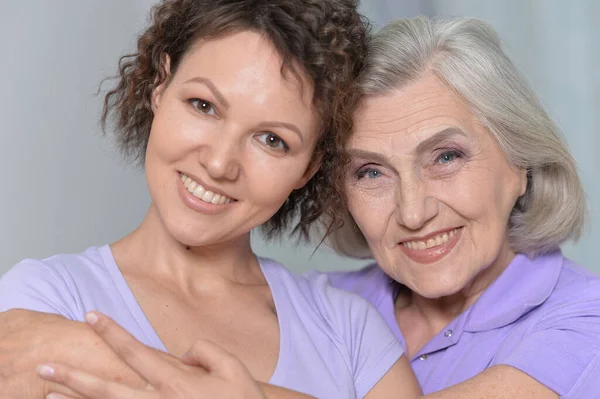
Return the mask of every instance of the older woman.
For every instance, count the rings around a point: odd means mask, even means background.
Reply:
[[[360,294],[377,307],[404,345],[425,394],[443,390],[427,397],[544,398],[600,398],[600,279],[562,256],[559,245],[581,233],[585,212],[584,196],[573,160],[555,127],[502,49],[494,31],[485,23],[468,19],[434,20],[418,18],[393,22],[373,37],[371,54],[361,82],[365,97],[356,116],[355,131],[346,146],[351,157],[345,184],[349,207],[348,224],[332,238],[339,252],[356,257],[373,256],[377,264],[357,272],[333,274],[334,284]]]

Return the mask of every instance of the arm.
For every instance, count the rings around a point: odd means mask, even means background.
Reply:
[[[168,359],[140,343],[132,336],[107,317],[95,312],[88,320],[97,334],[119,355],[121,359],[140,374],[147,383],[142,387],[135,389],[121,383],[104,379],[62,364],[47,364],[38,368],[41,377],[68,387],[83,397],[90,399],[115,399],[124,398],[151,399],[167,398],[172,399],[210,398],[219,397],[257,399],[276,398],[311,398],[305,395],[280,388],[257,383],[239,360],[234,356],[207,341],[198,341],[180,360],[170,355]]]
[[[67,394],[73,392],[39,378],[35,372],[35,366],[41,362],[54,361],[68,365],[108,380],[119,381],[132,387],[142,386],[146,382],[116,355],[105,342],[84,323],[72,321],[81,317],[81,311],[77,301],[77,292],[72,292],[73,282],[69,280],[70,274],[61,269],[62,265],[58,264],[49,265],[35,260],[26,260],[21,262],[0,278],[0,385],[3,389],[2,394],[12,398],[29,399],[41,399],[51,390]],[[287,394],[277,387],[265,386],[265,391],[275,397],[285,398]],[[156,352],[166,360],[171,360],[168,354]]]
[[[410,364],[406,356],[402,356],[377,384],[373,388],[365,397],[365,399],[382,399],[386,398],[401,399],[413,399],[419,397],[422,393]]]
[[[341,334],[341,340],[349,350],[357,398],[374,399],[410,399],[421,396],[421,391],[413,371],[401,345],[383,318],[375,308],[364,299],[358,296],[327,285],[324,290],[326,299],[323,308],[332,324]]]
[[[141,386],[143,380],[123,362],[112,351],[86,324],[68,320],[58,315],[22,310],[12,310],[0,313],[0,384],[3,388],[3,393],[11,398],[40,399],[52,390],[64,393],[71,392],[39,378],[35,372],[35,366],[39,363],[50,360],[54,360],[70,364],[92,373],[111,379],[119,380],[132,386]]]
[[[478,375],[464,382],[438,392],[424,396],[424,398],[431,399],[474,399],[478,398],[495,399],[515,399],[519,398],[554,399],[558,399],[559,395],[522,371],[512,367],[504,365],[498,365],[487,369]]]
[[[12,399],[41,399],[51,392],[61,393],[75,398],[81,397],[65,386],[48,380],[41,379],[35,372],[36,365],[50,361],[96,376],[105,381],[114,381],[131,388],[146,388],[147,382],[115,353],[109,345],[85,323],[74,322],[57,315],[23,310],[11,310],[0,314],[0,384],[3,388],[3,393]],[[271,385],[260,384],[268,398],[307,398],[307,396]],[[160,362],[185,367],[178,359],[168,354],[148,348]],[[139,346],[143,345],[132,338]]]
[[[107,377],[120,378],[130,384],[138,384],[142,382],[139,376],[120,361],[98,337],[83,323],[72,321],[82,316],[73,278],[63,265],[28,259],[21,262],[16,265],[0,278],[0,386],[12,388],[12,393],[5,389],[2,393],[14,398],[31,399],[43,398],[48,391],[50,385],[35,375],[35,365],[40,362],[55,359],[78,366]]]

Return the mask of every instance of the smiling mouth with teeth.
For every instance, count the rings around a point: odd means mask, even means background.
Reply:
[[[442,245],[448,242],[461,228],[457,228],[455,229],[444,233],[428,239],[423,241],[408,241],[402,242],[403,246],[409,249],[416,250],[423,250],[431,248]]]
[[[201,185],[196,182],[192,179],[180,172],[180,177],[187,191],[197,198],[204,202],[209,203],[215,205],[220,205],[227,204],[236,200],[223,195],[218,194],[206,189]]]

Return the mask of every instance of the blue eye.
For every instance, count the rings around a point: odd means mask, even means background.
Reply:
[[[216,111],[215,108],[212,103],[209,102],[204,100],[195,98],[189,101],[195,109],[204,114],[211,115],[216,115]]]
[[[447,164],[455,160],[455,159],[460,157],[460,154],[456,151],[452,150],[454,151],[448,151],[444,152],[438,157],[437,161],[442,164]]]
[[[264,133],[257,136],[259,141],[263,142],[267,146],[273,149],[287,151],[290,149],[285,142],[278,136],[273,133]]]
[[[362,178],[373,179],[377,178],[381,176],[381,172],[379,170],[372,168],[366,168],[359,170],[357,173],[357,178],[360,179]]]

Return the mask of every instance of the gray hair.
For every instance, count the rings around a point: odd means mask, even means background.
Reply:
[[[574,161],[561,137],[560,133],[511,61],[503,51],[497,33],[486,22],[468,18],[434,19],[419,17],[392,22],[371,38],[369,59],[360,80],[363,95],[370,96],[386,95],[417,80],[427,72],[432,72],[461,97],[494,137],[512,165],[528,170],[528,183],[526,193],[517,201],[509,220],[509,241],[513,251],[534,256],[554,250],[569,239],[578,239],[582,232],[587,209],[585,197]],[[366,241],[352,217],[348,214],[344,226],[329,236],[329,243],[337,252],[351,257],[366,258],[371,257]]]

